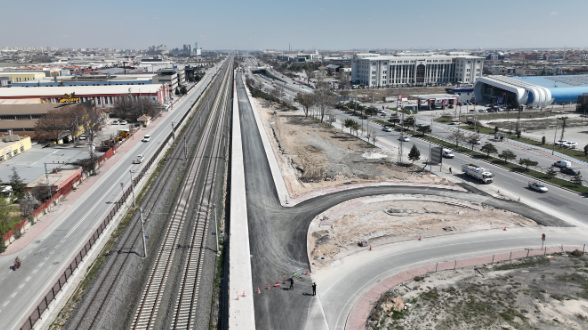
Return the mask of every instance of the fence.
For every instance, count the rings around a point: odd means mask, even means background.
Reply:
[[[34,325],[38,321],[59,292],[67,282],[84,258],[92,248],[106,229],[118,211],[124,204],[132,192],[132,186],[136,185],[141,180],[169,142],[173,135],[172,131],[166,138],[138,175],[133,178],[132,184],[124,192],[122,196],[114,205],[114,206],[87,242],[81,249],[57,281],[39,303],[22,326],[20,330],[26,330],[33,329]],[[112,157],[117,147],[113,147],[100,158],[103,160]],[[189,110],[179,119],[179,124],[183,123],[186,117],[193,111]],[[190,107],[191,110],[204,94],[203,92],[194,102]]]

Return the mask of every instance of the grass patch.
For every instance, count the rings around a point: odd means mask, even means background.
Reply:
[[[528,259],[520,263],[511,263],[503,265],[496,266],[492,269],[495,271],[511,270],[514,269],[528,268],[540,266],[544,266],[549,265],[550,261],[548,258],[544,257],[539,257],[535,259]]]

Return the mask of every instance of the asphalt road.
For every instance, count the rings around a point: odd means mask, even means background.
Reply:
[[[588,212],[588,205],[585,197],[550,184],[546,184],[549,191],[543,194],[527,188],[528,181],[533,181],[530,178],[489,163],[474,159],[468,155],[455,152],[455,159],[443,159],[443,167],[445,174],[450,166],[456,176],[487,192],[495,192],[499,190],[510,195],[515,198],[520,197],[522,202],[559,217],[575,225],[583,225],[588,226],[588,220],[585,216]],[[493,183],[488,185],[480,183],[476,180],[466,176],[461,171],[461,165],[472,163],[489,169],[495,175]],[[363,125],[375,133],[378,141],[391,145],[397,148],[399,144],[400,132],[383,132],[382,126],[364,119]],[[406,152],[404,160],[408,161],[406,155],[414,143],[421,152],[421,159],[428,158],[429,142],[412,136],[410,142],[405,142],[403,148]],[[341,123],[346,119],[352,119],[362,123],[358,118],[339,111],[335,110],[337,122]],[[440,166],[433,166],[437,171]],[[435,128],[435,132],[439,132],[439,128]]]
[[[3,329],[13,329],[19,327],[29,315],[31,311],[57,280],[81,247],[93,233],[98,223],[103,220],[112,207],[111,203],[122,196],[121,183],[127,188],[130,184],[129,170],[138,170],[144,165],[133,165],[132,160],[138,154],[142,154],[148,159],[156,150],[171,130],[171,122],[177,122],[204,89],[212,77],[211,70],[187,97],[175,106],[157,127],[152,128],[150,132],[152,137],[150,143],[138,143],[78,200],[46,229],[37,239],[15,255],[0,256],[0,317]],[[22,267],[16,271],[9,270],[17,254],[22,261]]]
[[[288,279],[290,273],[300,269],[309,269],[309,263],[307,253],[307,233],[309,224],[316,215],[344,201],[365,196],[388,194],[426,194],[452,197],[481,202],[498,207],[502,207],[529,217],[547,225],[566,225],[563,222],[547,214],[535,210],[525,204],[505,201],[487,195],[450,191],[443,189],[411,187],[374,187],[343,191],[318,197],[301,203],[291,208],[282,208],[279,202],[267,159],[255,121],[252,108],[247,99],[242,81],[238,73],[237,78],[238,99],[240,109],[246,181],[253,286],[263,288],[278,281],[282,283],[284,273]],[[305,276],[295,280],[294,290],[287,290],[283,287],[266,290],[254,296],[256,329],[299,329],[305,326],[307,318],[315,304],[309,294],[310,278]]]

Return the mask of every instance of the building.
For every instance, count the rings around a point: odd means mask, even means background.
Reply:
[[[199,44],[196,42],[194,45],[193,51],[195,52],[197,56],[201,56],[201,48],[199,48]]]
[[[562,76],[509,77],[499,76],[489,76],[483,77],[477,80],[474,86],[474,93],[476,101],[481,102],[488,102],[494,104],[513,104],[515,99],[519,105],[538,107],[545,107],[554,104],[563,104],[576,103],[579,96],[588,92],[588,75],[565,75]]]
[[[25,135],[34,138],[35,134],[34,128],[37,121],[40,118],[49,111],[56,108],[58,105],[50,103],[45,104],[14,104],[6,105],[0,104],[0,133],[5,134],[11,132],[14,134]]]
[[[97,107],[108,108],[115,106],[117,98],[129,95],[135,97],[147,98],[151,99],[155,102],[162,104],[169,99],[169,88],[167,85],[155,84],[147,84],[138,86],[119,85],[105,86],[73,86],[51,87],[23,88],[0,88],[0,105],[19,104],[67,104],[94,101]]]
[[[457,83],[472,83],[482,76],[484,58],[455,52],[446,54],[426,53],[401,53],[389,56],[382,56],[378,54],[367,53],[354,55],[352,62],[352,82],[370,87],[384,87],[402,85],[418,85]]]
[[[184,70],[181,70],[173,68],[171,69],[162,69],[157,71],[157,75],[153,77],[153,84],[165,84],[169,85],[172,92],[175,92],[177,88],[185,83],[185,74]]]
[[[190,44],[187,44],[183,45],[183,52],[188,53],[192,53],[193,51],[192,45]]]
[[[8,134],[4,134],[0,143],[0,162],[8,160],[28,150],[32,147],[31,140],[30,136],[23,136],[13,135],[9,131]]]
[[[0,76],[0,87],[12,87],[12,79],[9,77]]]
[[[104,74],[93,74],[91,75],[73,76],[47,77],[21,82],[13,83],[12,87],[51,87],[74,86],[128,86],[153,84],[153,78],[156,74],[122,74],[118,75]]]
[[[24,82],[42,78],[45,78],[47,75],[43,72],[2,72],[2,77],[7,77],[11,79],[13,83]]]

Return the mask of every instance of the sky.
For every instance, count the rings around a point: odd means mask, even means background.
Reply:
[[[106,0],[97,1],[73,0],[0,0],[2,23],[0,30],[0,47],[37,46],[72,47],[146,48],[152,45],[166,44],[170,49],[197,42],[206,50],[225,49],[255,50],[272,49],[287,50],[290,44],[293,49],[374,49],[533,48],[588,48],[588,25],[584,16],[588,9],[588,0],[466,0],[355,0],[309,0],[287,1],[252,0],[247,1],[225,0],[202,1]]]

